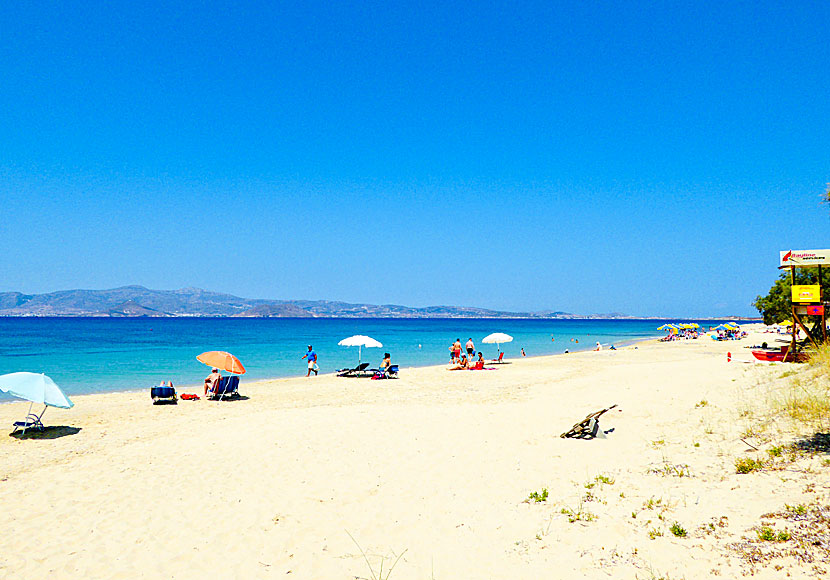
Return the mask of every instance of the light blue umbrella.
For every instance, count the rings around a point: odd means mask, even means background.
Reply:
[[[0,390],[31,402],[28,414],[25,421],[15,423],[15,428],[22,427],[24,434],[26,429],[31,427],[42,428],[41,419],[47,407],[51,406],[70,409],[74,404],[51,378],[43,374],[27,372],[17,372],[0,376]],[[32,406],[36,403],[44,405],[44,410],[38,415],[31,413]]]

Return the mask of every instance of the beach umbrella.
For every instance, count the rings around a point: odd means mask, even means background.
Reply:
[[[201,362],[211,367],[221,369],[234,374],[243,374],[247,371],[237,357],[225,351],[207,351],[195,357]]]
[[[338,345],[343,346],[358,346],[359,350],[359,360],[358,367],[361,363],[362,347],[373,348],[381,348],[383,345],[378,341],[370,337],[363,335],[354,335],[338,342]]]
[[[792,326],[793,324],[794,323],[790,320],[788,319],[777,324],[784,326]]]
[[[513,337],[504,333],[493,333],[482,339],[482,343],[490,344],[494,343],[497,344],[497,350],[500,351],[500,343],[507,343],[512,341]]]
[[[0,376],[0,390],[22,399],[30,401],[29,413],[23,425],[30,426],[39,425],[47,406],[51,406],[68,409],[75,405],[51,378],[43,374],[27,372],[16,372]],[[32,407],[35,403],[44,405],[44,409],[39,416],[30,414]]]
[[[724,325],[732,329],[738,329],[740,328],[738,324],[734,322],[729,322]]]
[[[657,330],[670,330],[676,328],[674,324],[667,323],[657,327]]]

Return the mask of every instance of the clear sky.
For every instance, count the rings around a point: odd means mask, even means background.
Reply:
[[[450,304],[517,310],[554,310],[676,316],[754,314],[749,302],[775,279],[779,249],[830,248],[830,206],[819,203],[830,174],[830,4],[823,2],[656,2],[397,3],[367,2],[160,3],[116,2],[103,3],[6,2],[0,9],[0,291],[42,292],[139,284],[160,290],[192,286],[250,297],[425,305]]]

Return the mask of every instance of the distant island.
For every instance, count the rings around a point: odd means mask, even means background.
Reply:
[[[333,301],[247,299],[228,294],[218,293],[195,288],[187,288],[176,290],[153,290],[137,285],[105,290],[70,290],[41,294],[25,294],[18,292],[0,293],[0,317],[49,317],[58,316],[81,317],[236,317],[259,318],[521,318],[544,319],[619,319],[636,318],[619,313],[579,315],[558,311],[520,312],[499,311],[473,307],[447,306],[410,307],[398,305],[355,304]],[[727,317],[735,320],[742,317]]]

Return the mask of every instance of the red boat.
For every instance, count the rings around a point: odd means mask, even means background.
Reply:
[[[793,362],[793,357],[789,353],[789,345],[780,347],[780,349],[760,349],[752,350],[752,354],[756,359],[767,362]],[[805,353],[800,353],[794,358],[798,362],[802,362],[807,359]]]

